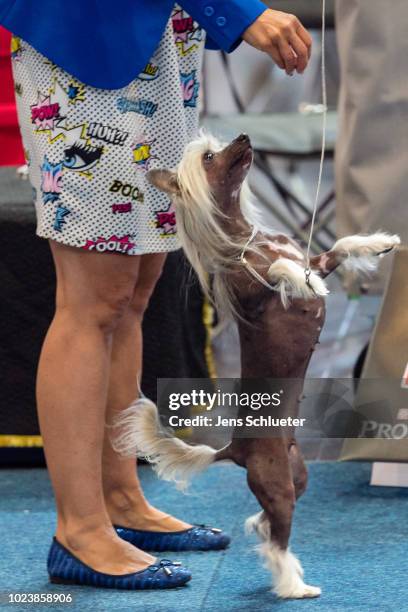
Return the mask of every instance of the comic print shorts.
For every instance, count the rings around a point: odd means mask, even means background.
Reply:
[[[114,252],[132,255],[175,250],[179,248],[174,209],[168,198],[148,183],[146,177],[147,170],[157,167],[175,167],[180,160],[185,146],[196,134],[198,126],[198,93],[205,33],[182,8],[175,5],[160,43],[154,55],[139,76],[126,87],[114,90],[97,89],[83,84],[51,62],[21,39],[12,38],[12,59],[18,114],[35,202],[37,221],[36,235],[70,245],[96,252]]]

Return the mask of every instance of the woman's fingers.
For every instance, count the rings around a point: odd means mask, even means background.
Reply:
[[[280,54],[283,59],[286,72],[289,76],[293,73],[295,69],[298,70],[298,58],[294,51],[292,47],[287,41],[283,39],[279,41],[279,48]]]
[[[291,46],[297,57],[297,61],[296,68],[299,73],[303,73],[307,65],[309,58],[308,48],[303,41],[299,36],[293,36],[288,40]]]
[[[276,46],[271,45],[270,49],[267,51],[268,53],[276,64],[277,64],[279,68],[284,69],[285,69],[285,63],[278,48],[274,47]]]
[[[294,70],[302,73],[307,66],[311,53],[312,39],[306,30],[295,16],[282,12],[268,9],[243,33],[243,39],[252,46],[268,53],[281,69],[285,69],[288,74],[292,74]]]
[[[297,30],[297,33],[299,37],[305,45],[307,49],[308,57],[310,60],[312,49],[312,38],[308,32],[299,21],[299,26]]]

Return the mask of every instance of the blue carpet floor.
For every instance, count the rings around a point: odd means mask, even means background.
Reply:
[[[8,592],[64,592],[73,594],[74,604],[48,607],[0,604],[0,610],[43,610],[58,609],[100,612],[113,610],[139,612],[216,612],[227,611],[320,612],[355,611],[408,612],[408,490],[373,488],[368,485],[370,466],[366,464],[317,463],[310,465],[310,487],[298,505],[293,529],[292,548],[302,561],[307,582],[323,587],[322,597],[316,600],[278,601],[270,591],[270,578],[259,562],[253,550],[257,538],[244,536],[243,523],[246,517],[259,510],[256,501],[248,491],[244,471],[232,465],[215,466],[196,480],[189,494],[185,496],[166,483],[159,482],[148,467],[141,467],[142,480],[148,498],[162,508],[192,522],[204,522],[226,529],[233,537],[233,543],[227,552],[187,553],[177,555],[193,570],[193,581],[185,588],[162,592],[126,592],[48,585],[44,561],[53,531],[55,518],[51,491],[46,472],[42,470],[0,470],[0,600]]]

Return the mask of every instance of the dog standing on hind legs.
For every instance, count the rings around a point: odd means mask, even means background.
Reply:
[[[352,236],[338,240],[330,251],[311,258],[308,279],[305,274],[306,261],[300,246],[288,236],[261,228],[257,223],[246,182],[253,155],[250,139],[242,134],[226,147],[209,135],[203,135],[188,145],[177,170],[151,170],[148,175],[151,183],[168,194],[175,203],[178,233],[183,247],[206,293],[210,295],[219,309],[236,317],[239,329],[242,378],[296,379],[300,383],[290,391],[289,405],[290,414],[297,414],[307,367],[324,322],[326,286],[323,279],[341,264],[360,270],[374,270],[379,256],[390,251],[400,243],[399,237],[381,233],[368,236]],[[135,401],[120,417],[113,443],[118,452],[148,458],[160,477],[184,486],[192,475],[214,462],[227,459],[247,469],[248,484],[263,510],[246,521],[247,529],[256,531],[261,543],[258,549],[272,573],[274,593],[283,598],[319,597],[320,588],[304,584],[301,564],[288,548],[295,501],[306,489],[307,471],[292,430],[274,438],[233,438],[230,444],[218,451],[206,445],[191,446],[172,436],[161,427],[156,405],[144,398]],[[208,275],[213,276],[213,285],[210,292]]]

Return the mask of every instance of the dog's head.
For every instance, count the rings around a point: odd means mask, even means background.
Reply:
[[[255,216],[248,189],[245,180],[252,161],[252,148],[249,138],[245,135],[241,135],[228,145],[224,145],[210,135],[201,132],[200,137],[187,145],[177,170],[160,169],[152,170],[148,173],[148,179],[154,186],[168,194],[175,204],[178,236],[186,254],[198,276],[202,287],[206,293],[210,294],[208,273],[216,274],[229,268],[243,249],[247,236],[243,229],[248,221],[254,224]],[[222,310],[231,310],[229,297],[223,294],[221,283],[218,291],[214,283],[214,291],[217,295],[216,300]]]
[[[148,173],[148,180],[159,189],[165,192],[180,205],[193,208],[198,207],[202,208],[211,200],[221,212],[227,213],[230,204],[238,199],[244,182],[252,162],[253,154],[250,138],[246,134],[242,134],[226,146],[210,135],[201,132],[200,137],[190,143],[186,148],[182,159],[176,171],[166,169],[152,170]]]

